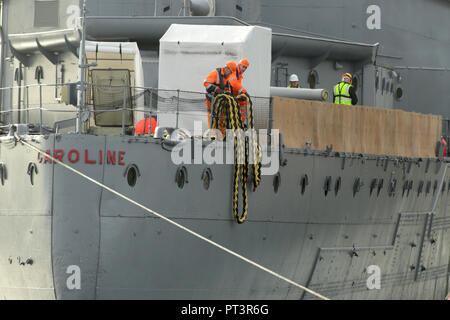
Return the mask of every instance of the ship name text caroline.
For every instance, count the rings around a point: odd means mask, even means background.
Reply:
[[[50,149],[46,150],[46,154],[62,162],[77,163],[81,161],[87,164],[96,164],[101,165],[104,163],[108,165],[119,165],[123,166],[127,163],[124,162],[126,151],[101,150],[95,151],[86,149],[82,150],[73,149],[67,150],[60,149],[56,149],[52,152]],[[53,161],[48,157],[38,154],[37,158],[38,162],[44,164],[49,163],[50,165]]]

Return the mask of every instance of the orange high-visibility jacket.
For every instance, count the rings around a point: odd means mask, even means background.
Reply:
[[[210,73],[206,78],[204,85],[207,93],[206,96],[206,104],[208,119],[208,128],[210,128],[211,122],[211,114],[212,108],[211,104],[214,96],[215,96],[216,92],[215,92],[217,87],[221,89],[225,92],[230,92],[231,90],[229,81],[233,74],[232,74],[225,78],[224,73],[224,68],[217,68]],[[222,128],[221,127],[221,131],[226,129]]]
[[[218,68],[214,70],[206,77],[206,79],[204,83],[205,88],[208,93],[215,93],[215,89],[218,87],[224,91],[230,91],[230,85],[229,81],[233,74],[232,74],[226,78],[225,77],[223,68]]]
[[[243,75],[238,71],[240,70],[236,70],[236,73],[231,76],[230,83],[231,87],[233,96],[236,97],[240,95],[240,94],[247,93],[246,89],[242,86]],[[241,119],[243,123],[246,121],[247,105],[246,101],[239,101],[240,111],[241,115]]]
[[[157,123],[156,119],[152,117],[150,122],[150,118],[142,119],[136,124],[135,130],[135,134],[145,134],[149,133],[150,130],[151,134],[154,134]],[[144,123],[144,119],[145,121],[145,126]],[[150,129],[150,125],[151,123],[151,127]]]
[[[233,96],[237,97],[239,95],[243,93],[247,93],[246,89],[242,86],[243,75],[240,73],[238,69],[237,69],[235,74],[232,74],[230,81],[230,85],[232,89],[232,92]]]

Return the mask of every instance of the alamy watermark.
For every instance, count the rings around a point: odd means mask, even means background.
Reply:
[[[370,15],[367,19],[366,24],[367,28],[370,30],[380,30],[381,28],[381,10],[380,6],[376,5],[371,5],[367,8],[366,13]]]
[[[185,139],[180,141],[171,151],[171,160],[175,165],[188,164],[204,164],[208,165],[219,164],[234,164],[236,159],[236,164],[245,164],[245,141],[247,138],[248,148],[247,159],[249,164],[256,164],[259,159],[261,166],[261,175],[273,175],[277,173],[279,169],[280,154],[279,141],[279,130],[271,130],[269,137],[268,130],[262,129],[257,131],[253,129],[245,130],[238,129],[236,130],[226,129],[224,140],[221,131],[216,129],[202,130],[202,121],[194,121],[194,135],[184,129],[181,131],[174,131],[170,136],[175,137],[179,134],[204,138],[214,136],[216,139],[203,148],[203,139]],[[259,148],[255,150],[255,146],[252,141],[258,144]]]
[[[371,265],[367,267],[367,273],[370,274],[366,282],[367,288],[370,290],[375,290],[373,289],[380,290],[381,288],[381,270],[379,266],[375,265]]]
[[[81,26],[80,19],[80,7],[77,5],[69,5],[66,10],[66,13],[68,16],[66,21],[66,25],[68,29],[73,29],[78,28]]]
[[[66,270],[66,274],[70,274],[69,275],[66,281],[66,287],[70,290],[80,290],[81,288],[81,270],[79,266],[75,265],[69,265]]]

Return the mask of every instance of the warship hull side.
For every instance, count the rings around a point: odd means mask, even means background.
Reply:
[[[35,176],[34,187],[30,182],[30,178],[27,174],[27,167],[30,162],[35,162],[36,154],[29,150],[25,150],[17,146],[13,141],[8,142],[2,139],[0,154],[2,171],[0,223],[0,299],[55,299],[55,295],[53,282],[52,261],[52,194],[53,166],[39,167],[39,174]],[[24,173],[18,176],[14,173]]]
[[[413,159],[288,149],[284,155],[288,161],[280,170],[278,191],[274,192],[274,176],[264,176],[257,191],[249,193],[249,216],[244,224],[238,225],[231,217],[232,165],[186,165],[187,181],[181,190],[174,179],[178,167],[171,160],[171,153],[162,150],[160,141],[149,137],[103,136],[54,134],[46,136],[26,136],[25,140],[43,150],[64,151],[63,161],[115,190],[222,245],[326,296],[335,299],[444,299],[449,288],[450,217],[447,211],[449,184],[446,162],[438,159]],[[4,205],[0,217],[0,298],[8,299],[309,299],[313,297],[155,217],[79,176],[5,137],[0,142],[0,159],[9,174],[4,181],[0,198]],[[369,266],[379,266],[381,273],[381,289],[368,290]],[[139,172],[135,187],[129,187],[126,172],[130,165],[135,165]],[[213,176],[209,190],[204,190],[201,177],[205,168],[210,168]],[[79,269],[81,284],[79,288],[71,288],[74,266]],[[306,174],[309,182],[302,191],[301,180]],[[115,152],[115,165],[107,151]],[[38,168],[30,174],[30,163]],[[430,213],[436,200],[435,214]]]

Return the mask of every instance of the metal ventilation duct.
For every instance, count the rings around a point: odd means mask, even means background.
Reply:
[[[323,101],[327,100],[329,95],[327,90],[323,89],[312,89],[294,88],[274,87],[270,87],[270,94],[272,97],[275,96],[283,97],[300,99],[309,100],[314,100]]]
[[[190,0],[190,8],[191,16],[214,16],[215,14],[215,0]]]

